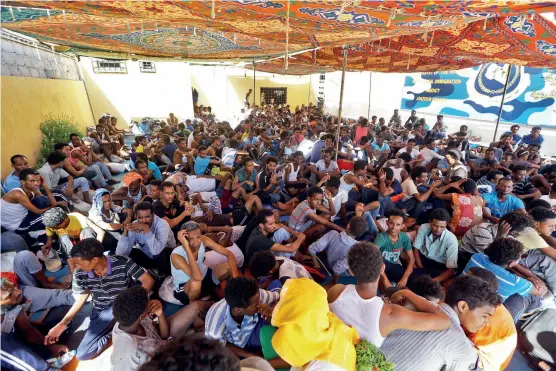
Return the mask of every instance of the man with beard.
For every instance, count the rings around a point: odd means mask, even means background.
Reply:
[[[141,202],[135,206],[135,214],[136,222],[128,224],[124,227],[124,232],[119,241],[116,250],[116,255],[128,256],[136,263],[142,267],[148,269],[157,268],[160,273],[170,274],[170,264],[169,260],[172,249],[176,247],[176,243],[174,235],[168,223],[164,220],[153,213],[153,207],[151,203],[147,202]]]
[[[508,178],[502,178],[498,183],[496,192],[484,194],[482,196],[485,201],[485,205],[483,209],[483,213],[484,217],[494,223],[498,223],[499,219],[507,213],[511,211],[518,210],[523,213],[525,212],[523,201],[511,194],[513,190],[513,181]]]

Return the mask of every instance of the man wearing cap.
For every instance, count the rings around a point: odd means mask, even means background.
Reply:
[[[70,252],[73,247],[74,243],[87,238],[96,238],[98,235],[101,240],[103,235],[100,229],[96,226],[90,227],[85,216],[79,213],[71,213],[67,214],[61,207],[56,207],[46,211],[43,215],[43,223],[46,228],[47,243],[41,248],[45,257],[49,255],[51,249],[53,244],[53,238],[56,234],[58,238],[62,255],[69,256]],[[71,271],[73,271],[73,266],[70,258],[68,262]]]

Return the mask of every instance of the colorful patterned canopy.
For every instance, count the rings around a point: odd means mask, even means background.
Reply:
[[[452,1],[438,0],[432,1],[288,0],[123,1],[5,1],[1,13],[2,27],[51,43],[65,46],[77,54],[117,58],[159,58],[213,61],[257,61],[293,54],[286,65],[283,58],[256,64],[256,69],[275,73],[302,74],[342,69],[342,46],[348,47],[348,71],[370,70],[388,72],[428,71],[458,69],[493,61],[540,67],[556,68],[556,25],[539,14],[556,11],[556,4],[552,1]]]

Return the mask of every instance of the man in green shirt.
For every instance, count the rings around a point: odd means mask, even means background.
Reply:
[[[389,214],[387,225],[389,230],[378,234],[374,242],[380,248],[385,264],[385,270],[381,277],[388,287],[390,281],[397,282],[397,286],[403,288],[407,285],[407,282],[413,270],[415,260],[410,239],[406,233],[400,233],[404,225],[405,214],[400,209],[392,209]],[[407,255],[407,260],[405,268],[400,261],[400,255],[404,250]]]

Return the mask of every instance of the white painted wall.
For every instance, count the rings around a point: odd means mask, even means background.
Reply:
[[[400,109],[401,104],[405,74],[393,73],[389,74],[372,72],[371,91],[370,116],[376,115],[385,118],[387,122],[392,115],[394,109],[399,109],[401,115],[404,120],[410,115],[410,111]],[[370,72],[346,72],[344,91],[343,116],[356,118],[360,116],[367,117],[369,105],[369,84]],[[461,125],[467,125],[472,135],[481,137],[481,143],[489,143],[493,141],[496,121],[485,121],[444,115],[444,121],[448,128],[448,132],[456,132]],[[325,94],[325,111],[335,114],[338,112],[341,78],[341,72],[326,73]],[[542,134],[546,138],[541,151],[543,155],[556,156],[556,129],[542,128]],[[436,120],[436,114],[423,113],[418,111],[418,116],[426,119],[427,123],[432,125]],[[503,132],[509,131],[510,123],[500,123],[497,134],[498,139]],[[532,126],[521,125],[520,134],[524,135],[529,133]],[[313,75],[312,82],[314,92],[318,90],[318,75]]]
[[[149,116],[154,117],[167,117],[171,111],[179,118],[186,118],[193,117],[193,111],[191,89],[190,66],[184,62],[155,62],[156,73],[141,73],[138,61],[127,60],[127,74],[107,73],[94,73],[91,58],[81,57],[80,64],[84,73],[94,110],[96,119],[104,112],[97,112],[107,105],[103,97],[116,109],[125,122],[129,122],[133,118]],[[106,97],[99,96],[101,91]]]

